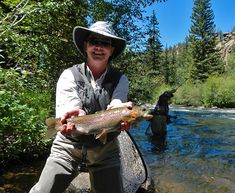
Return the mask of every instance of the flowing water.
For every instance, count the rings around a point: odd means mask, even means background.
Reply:
[[[167,131],[167,135],[165,139],[159,139],[153,138],[146,132],[149,122],[143,122],[139,124],[138,128],[129,130],[136,141],[150,169],[156,188],[156,193],[235,193],[235,110],[210,110],[200,109],[178,108],[170,108],[170,115],[173,116],[172,123],[168,124]],[[29,189],[37,180],[45,161],[40,162],[17,167],[8,171],[1,176],[0,183],[0,193],[26,193]]]
[[[160,140],[145,134],[148,123],[141,123],[138,130],[132,130],[131,132],[136,140],[151,171],[156,187],[156,191],[162,193],[235,193],[235,110],[209,110],[197,109],[173,108],[169,110],[172,117],[172,123],[168,124],[166,138]]]

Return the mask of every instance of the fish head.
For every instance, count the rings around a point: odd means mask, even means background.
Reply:
[[[152,118],[154,116],[150,113],[152,112],[148,109],[143,107],[134,106],[132,109],[131,116],[134,120],[135,119],[142,121],[140,120],[148,120]]]

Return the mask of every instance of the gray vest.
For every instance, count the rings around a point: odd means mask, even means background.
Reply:
[[[111,101],[111,99],[113,92],[117,85],[122,75],[120,72],[110,67],[109,67],[102,84],[102,88],[99,92],[95,92],[91,84],[89,76],[89,73],[87,73],[86,65],[84,63],[82,64],[77,64],[70,68],[72,72],[76,82],[78,95],[82,101],[83,105],[83,110],[85,110],[87,114],[95,113],[97,111],[104,110],[108,107],[107,106]]]

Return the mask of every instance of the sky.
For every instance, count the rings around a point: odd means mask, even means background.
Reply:
[[[178,43],[184,42],[185,38],[189,33],[189,31],[191,24],[191,19],[193,4],[193,0],[167,0],[166,2],[160,3],[156,3],[147,9],[147,15],[152,14],[152,10],[154,9],[157,18],[159,23],[158,28],[159,26],[160,34],[161,38],[159,39],[164,47],[174,46]],[[216,31],[231,32],[235,24],[235,0],[211,0],[211,7],[214,13],[214,22],[216,26]]]

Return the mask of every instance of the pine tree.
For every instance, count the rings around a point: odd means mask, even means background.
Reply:
[[[169,84],[172,85],[176,83],[176,50],[172,48],[170,48],[171,58],[171,62],[169,67],[170,75]]]
[[[153,13],[151,17],[150,18],[149,24],[147,28],[148,41],[147,52],[149,56],[149,63],[152,70],[158,75],[162,72],[161,65],[160,66],[161,61],[162,45],[160,41],[160,31],[158,26],[159,24],[155,13],[153,10]]]
[[[170,76],[170,70],[169,66],[170,68],[169,53],[169,49],[166,47],[164,51],[164,56],[162,68],[163,70],[164,80],[166,84],[169,84]]]
[[[220,74],[223,70],[223,66],[219,59],[219,56],[218,52],[215,48],[216,45],[215,32],[214,15],[211,6],[210,0],[194,0],[194,4],[193,11],[191,18],[192,24],[190,30],[190,41],[192,48],[193,66],[191,76],[194,80],[203,80],[207,79],[209,75],[214,74]]]

